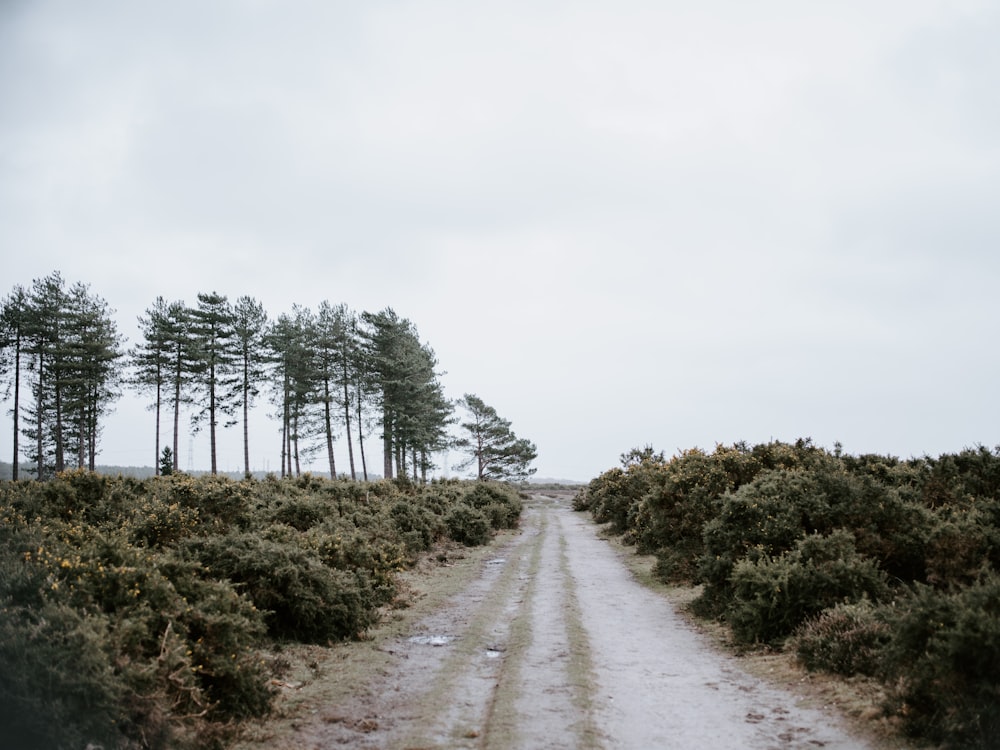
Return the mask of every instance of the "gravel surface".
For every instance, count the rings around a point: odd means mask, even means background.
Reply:
[[[855,749],[869,747],[833,715],[801,705],[793,694],[777,689],[742,671],[734,660],[718,652],[678,614],[667,600],[637,582],[586,515],[572,512],[568,499],[536,495],[525,509],[520,532],[484,561],[474,581],[439,610],[417,623],[411,632],[384,646],[392,656],[391,666],[342,705],[328,707],[297,729],[301,748],[564,748],[696,748],[700,750]]]

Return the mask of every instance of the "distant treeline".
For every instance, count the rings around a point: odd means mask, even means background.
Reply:
[[[809,669],[877,678],[885,684],[885,710],[907,733],[952,747],[994,747],[1000,732],[1000,467],[1000,449],[972,448],[953,454],[904,460],[883,455],[844,456],[838,446],[832,453],[803,439],[795,443],[719,446],[711,453],[693,448],[670,459],[648,447],[622,455],[622,466],[603,473],[576,496],[575,508],[588,511],[643,552],[657,555],[657,572],[664,580],[704,587],[693,608],[697,614],[727,622],[737,643],[791,649]]]
[[[158,297],[139,319],[139,340],[130,346],[119,331],[108,303],[81,283],[67,285],[58,271],[25,287],[17,285],[3,301],[0,316],[0,392],[13,401],[13,463],[27,458],[33,476],[44,479],[68,468],[95,468],[105,419],[126,390],[145,397],[150,408],[150,461],[156,472],[177,470],[182,413],[191,415],[191,429],[209,431],[210,473],[217,473],[217,430],[238,425],[242,428],[245,475],[251,475],[249,414],[264,394],[281,426],[280,476],[301,474],[301,464],[316,455],[322,455],[331,475],[369,479],[367,437],[378,433],[382,458],[381,475],[425,478],[433,466],[431,456],[445,445],[454,406],[443,395],[433,349],[419,339],[415,325],[388,308],[378,313],[358,312],[323,301],[315,311],[298,305],[272,319],[259,301],[243,295],[234,302],[215,292],[198,294],[194,305]],[[346,447],[346,463],[338,470],[333,447],[341,441]],[[160,445],[161,430],[173,435],[168,445]]]
[[[139,479],[145,479],[156,475],[156,469],[150,466],[134,466],[96,465],[95,473],[110,477],[123,477]],[[259,480],[267,479],[270,472],[260,470],[251,472],[251,476],[247,477],[244,472],[223,471],[217,472],[218,476],[236,480],[248,478]],[[12,465],[8,462],[0,461],[0,480],[11,480],[13,476]],[[33,469],[31,465],[22,463],[20,467],[20,476],[30,476]],[[210,475],[209,471],[189,471],[184,473],[193,477]],[[380,481],[383,477],[379,474],[369,473],[369,481]],[[340,478],[346,478],[342,474]]]

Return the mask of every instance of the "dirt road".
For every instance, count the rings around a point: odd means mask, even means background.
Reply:
[[[473,584],[388,647],[392,665],[355,699],[358,704],[328,708],[322,718],[299,727],[300,747],[419,748],[641,748],[854,749],[867,747],[828,714],[797,705],[796,698],[742,672],[731,659],[716,652],[676,614],[670,602],[636,582],[607,541],[600,539],[586,516],[572,512],[567,499],[537,496],[526,507],[521,532],[487,559]]]

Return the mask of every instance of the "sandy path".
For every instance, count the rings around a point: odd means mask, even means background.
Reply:
[[[600,539],[586,516],[571,511],[566,500],[536,497],[525,510],[521,532],[486,561],[475,581],[439,611],[421,621],[410,634],[389,645],[395,665],[358,694],[358,705],[331,707],[336,715],[366,715],[367,721],[304,725],[300,747],[419,748],[597,748],[801,749],[821,747],[842,750],[867,747],[832,716],[797,705],[796,698],[742,672],[731,659],[715,651],[675,613],[670,603],[636,582],[608,543]]]

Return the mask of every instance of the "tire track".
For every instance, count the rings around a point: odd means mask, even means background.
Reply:
[[[566,541],[557,522],[550,521],[550,508],[543,505],[537,509],[540,541],[535,548],[530,569],[531,580],[525,592],[522,611],[512,630],[511,647],[501,683],[498,687],[496,705],[484,746],[489,750],[524,747],[554,750],[595,747],[590,708],[590,653],[582,627],[572,578],[568,572],[565,554]]]
[[[519,663],[519,644],[523,639],[524,602],[535,576],[542,544],[545,536],[538,514],[527,513],[520,535],[503,551],[503,555],[488,562],[483,575],[443,612],[424,621],[419,628],[431,637],[438,631],[461,629],[452,636],[445,636],[448,653],[439,662],[425,692],[415,699],[409,729],[403,738],[386,746],[406,748],[480,748],[486,746],[490,735],[503,736],[503,730],[491,729],[497,720],[497,696],[502,694],[498,687],[515,679]],[[460,613],[471,607],[471,615],[464,619]],[[410,641],[424,637],[418,632]]]

